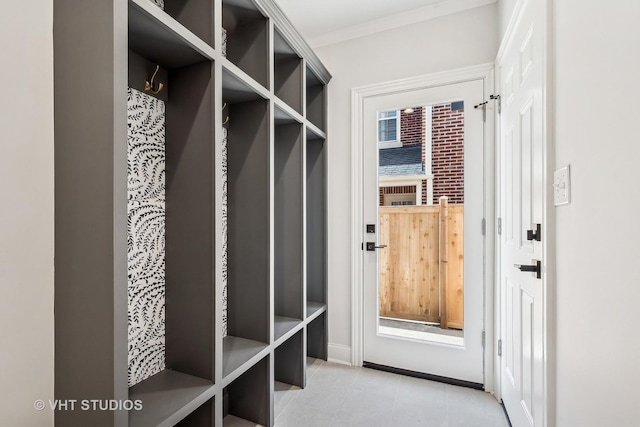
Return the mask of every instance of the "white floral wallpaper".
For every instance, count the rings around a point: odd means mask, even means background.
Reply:
[[[128,280],[128,384],[132,386],[164,369],[165,365],[165,103],[142,92],[129,88],[128,93]]]
[[[222,257],[223,295],[222,296],[222,316],[223,320],[222,325],[223,333],[223,337],[227,337],[227,322],[228,301],[227,294],[228,262],[228,245],[227,232],[228,218],[227,181],[227,128],[223,128],[222,151],[222,159],[221,157],[223,175],[222,180],[223,189],[222,196],[222,240],[223,244]]]

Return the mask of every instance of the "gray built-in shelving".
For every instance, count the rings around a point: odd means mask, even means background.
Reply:
[[[143,410],[89,411],[80,409],[55,411],[56,426],[223,426],[226,413],[266,426],[274,425],[274,380],[305,387],[307,356],[327,358],[326,221],[326,86],[331,76],[272,0],[164,0],[164,10],[149,0],[54,0],[55,144],[55,399],[142,400]],[[165,309],[165,369],[128,387],[127,216],[127,86],[142,91],[158,65],[156,80],[165,86],[156,96],[166,102]],[[226,171],[223,167],[223,126],[227,131]],[[223,222],[222,199],[226,190],[228,223]],[[226,323],[223,329],[223,291],[226,286]],[[222,54],[222,29],[226,30],[226,56]],[[227,274],[223,270],[225,232]]]

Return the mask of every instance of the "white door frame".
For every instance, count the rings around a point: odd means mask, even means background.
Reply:
[[[493,91],[494,77],[494,63],[475,66],[355,88],[352,91],[351,103],[352,109],[352,238],[352,295],[351,362],[353,366],[363,366],[363,264],[364,252],[361,247],[364,237],[363,208],[363,151],[364,143],[363,120],[364,102],[367,98],[381,96],[480,79],[484,81],[484,99],[488,100]],[[485,123],[484,184],[485,191],[484,212],[486,236],[485,242],[484,283],[484,305],[485,343],[498,342],[493,333],[495,329],[494,318],[494,289],[495,285],[494,274],[495,259],[494,261],[495,235],[495,158],[494,107],[491,103],[487,105],[487,114]],[[484,386],[486,391],[493,391],[495,382],[494,368],[495,364],[494,358],[496,346],[487,344],[484,349]]]
[[[553,68],[552,59],[553,51],[552,22],[553,0],[542,0],[545,15],[544,26],[541,30],[544,38],[543,49],[543,128],[544,141],[543,146],[543,219],[545,226],[542,231],[544,242],[542,260],[543,306],[543,365],[544,375],[543,396],[544,406],[543,427],[555,427],[555,348],[554,344],[556,326],[554,313],[555,307],[555,212],[552,187],[555,162],[555,146],[553,138],[553,115],[554,111],[553,84]],[[501,63],[507,48],[512,42],[521,19],[522,12],[527,1],[539,1],[537,0],[517,0],[496,58],[496,64]],[[502,323],[501,313],[500,276],[500,241],[496,239],[496,302],[495,307],[496,343],[501,334],[499,328]],[[496,357],[494,362],[495,380],[495,396],[501,400],[501,371],[500,360]],[[496,185],[499,186],[500,162],[496,162]],[[500,156],[499,149],[500,145],[496,137],[496,158]],[[496,84],[499,88],[500,80],[499,70],[496,70]],[[496,129],[500,129],[500,116],[496,115]],[[499,202],[500,193],[496,186],[496,201]],[[496,132],[498,138],[501,132]]]

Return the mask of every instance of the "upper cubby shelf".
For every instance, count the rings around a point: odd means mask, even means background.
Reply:
[[[226,57],[232,62],[264,87],[268,89],[269,76],[268,45],[268,26],[267,19],[257,8],[251,0],[223,0],[223,15],[222,19],[224,31],[226,31]]]
[[[274,34],[274,91],[277,97],[283,101],[297,112],[302,114],[302,60],[285,40],[281,34],[276,30]]]
[[[223,68],[222,78],[223,100],[229,103],[235,103],[255,100],[260,99],[264,99],[268,97],[268,93],[250,82],[236,75],[230,71]]]
[[[274,125],[277,126],[296,123],[301,123],[302,117],[295,114],[292,110],[287,110],[285,106],[279,105],[276,104],[276,108],[274,110]]]
[[[326,136],[325,132],[321,130],[316,126],[311,123],[307,123],[306,130],[306,137],[307,141],[316,140],[325,140]]]
[[[128,9],[129,48],[146,58],[166,68],[178,68],[190,65],[213,58],[214,54],[213,48],[203,41],[186,27],[148,0],[129,0]]]
[[[306,116],[309,121],[320,129],[324,131],[325,127],[325,86],[313,71],[307,67],[306,72]]]

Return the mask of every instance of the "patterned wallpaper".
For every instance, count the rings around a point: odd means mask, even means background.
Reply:
[[[223,187],[222,198],[222,240],[223,244],[222,257],[222,275],[223,279],[222,310],[222,323],[223,337],[227,337],[227,316],[228,304],[227,289],[228,267],[228,242],[227,235],[228,215],[227,182],[228,184],[227,173],[227,128],[223,127],[222,152],[222,156],[221,160],[222,164],[222,183]]]
[[[152,0],[152,2],[156,4],[156,5],[162,9],[164,9],[164,0]]]
[[[128,93],[128,300],[128,384],[132,386],[164,369],[165,363],[165,179],[165,103],[139,91],[129,88]]]

